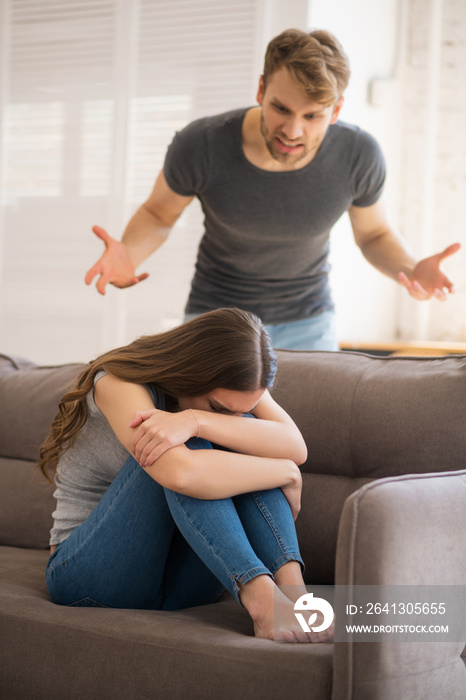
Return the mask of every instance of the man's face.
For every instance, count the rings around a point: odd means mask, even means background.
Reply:
[[[261,132],[268,150],[274,159],[291,169],[304,167],[315,157],[326,135],[329,125],[336,122],[343,102],[343,97],[334,105],[326,106],[311,101],[303,88],[289,72],[286,68],[281,68],[270,76],[266,88],[261,77],[256,101],[262,106],[261,119]]]

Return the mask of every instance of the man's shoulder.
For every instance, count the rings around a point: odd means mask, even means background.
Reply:
[[[247,107],[245,108],[239,108],[218,114],[206,116],[193,120],[182,130],[187,133],[208,133],[239,126],[242,122],[246,113],[251,108]]]
[[[167,151],[164,164],[164,171],[166,180],[170,188],[177,193],[184,196],[199,195],[205,188],[212,174],[214,164],[223,167],[225,160],[229,159],[241,143],[241,130],[243,118],[249,108],[241,108],[211,116],[207,116],[193,121],[176,133]]]
[[[382,150],[374,136],[358,126],[345,122],[338,122],[330,127],[332,131],[330,135],[329,146],[327,152],[327,159],[333,168],[337,164],[341,172],[346,172],[351,186],[353,204],[357,206],[368,206],[376,202],[381,194],[385,178],[385,161]]]
[[[361,144],[368,143],[377,142],[374,136],[357,125],[338,120],[337,122],[329,127],[330,133],[337,139],[354,143],[359,141]]]
[[[348,164],[356,164],[378,162],[384,162],[382,150],[378,142],[374,136],[357,125],[341,121],[339,121],[329,127],[328,138],[324,149],[327,159],[338,162],[341,158],[345,158]]]

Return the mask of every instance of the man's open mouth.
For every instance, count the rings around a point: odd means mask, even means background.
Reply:
[[[289,153],[295,153],[303,147],[303,144],[301,143],[288,142],[284,141],[278,137],[275,137],[275,142],[278,147],[282,152]]]

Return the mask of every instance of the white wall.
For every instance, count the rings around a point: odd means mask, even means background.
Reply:
[[[352,75],[345,97],[345,103],[340,116],[341,120],[356,124],[376,137],[382,148],[387,162],[388,172],[385,195],[390,221],[397,228],[399,164],[399,135],[400,129],[397,96],[398,82],[395,78],[401,42],[401,20],[398,0],[351,0],[309,0],[309,24],[313,29],[324,28],[334,33],[342,44],[350,60]],[[376,271],[367,263],[354,243],[348,218],[346,214],[335,227],[332,236],[332,273],[331,278],[336,306],[340,340],[353,342],[376,341],[389,341],[395,337],[397,325],[396,320],[401,290],[398,285]]]
[[[445,305],[435,300],[425,305],[403,297],[399,323],[402,337],[411,337],[448,342],[466,341],[466,233],[464,204],[466,197],[466,0],[408,0],[406,18],[407,25],[405,59],[403,63],[402,138],[403,165],[400,186],[401,198],[400,219],[417,255],[421,257],[441,250],[455,241],[462,243],[462,250],[444,263],[444,269],[455,282],[458,289]]]
[[[397,285],[381,276],[362,260],[353,244],[347,218],[343,218],[335,228],[332,240],[333,281],[341,339],[357,341],[387,341],[398,338],[415,340],[466,341],[466,232],[464,206],[466,193],[466,1],[459,0],[309,0],[309,23],[313,28],[322,27],[334,32],[342,43],[350,58],[353,73],[341,118],[366,128],[378,139],[384,151],[388,167],[386,198],[390,220],[405,239],[417,260],[436,253],[455,241],[462,242],[463,250],[443,263],[444,270],[456,284],[458,291],[444,304],[434,299],[428,302],[417,302]],[[376,103],[370,101],[371,87],[375,90]]]

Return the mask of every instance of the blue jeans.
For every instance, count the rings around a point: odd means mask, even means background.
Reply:
[[[335,322],[335,315],[333,311],[324,311],[324,312],[303,320],[280,324],[270,324],[265,326],[271,338],[272,342],[274,348],[301,350],[339,351],[337,334]]]
[[[339,351],[339,346],[335,318],[335,312],[330,309],[309,318],[280,324],[268,324],[264,326],[271,338],[273,347],[279,349],[334,351]],[[184,321],[194,319],[198,314],[185,314]]]
[[[46,575],[48,589],[54,603],[71,606],[131,608],[172,610],[213,603],[226,587],[240,604],[238,582],[244,584],[262,573],[271,576],[287,561],[299,561],[303,567],[290,508],[281,489],[273,489],[216,500],[201,500],[180,494],[163,487],[150,477],[131,457],[120,471],[92,513],[59,545],[49,559]],[[193,438],[185,444],[192,449],[208,449],[212,446],[205,440]]]

